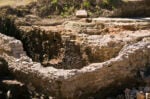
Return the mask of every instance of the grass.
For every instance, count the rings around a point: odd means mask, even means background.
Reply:
[[[8,6],[6,5],[12,6],[16,6],[25,5],[35,1],[38,1],[36,0],[0,0],[0,7],[3,6]]]

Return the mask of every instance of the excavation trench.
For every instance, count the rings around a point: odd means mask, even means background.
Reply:
[[[48,96],[53,96],[59,99],[105,99],[108,97],[114,97],[119,94],[123,94],[123,90],[126,88],[135,88],[146,85],[146,81],[142,78],[140,74],[141,70],[149,70],[150,64],[150,45],[149,41],[150,33],[148,36],[149,30],[132,33],[138,29],[138,25],[139,25],[140,29],[149,29],[148,21],[146,21],[146,24],[142,22],[137,25],[136,22],[132,22],[128,24],[127,20],[123,22],[114,20],[114,23],[110,17],[109,21],[103,18],[100,20],[96,18],[97,23],[93,27],[90,23],[74,22],[70,22],[80,27],[78,28],[69,26],[72,28],[69,30],[60,30],[55,27],[56,31],[52,30],[48,31],[38,26],[34,26],[31,24],[33,20],[29,19],[30,22],[25,22],[16,24],[16,18],[10,15],[4,17],[0,17],[0,32],[4,34],[9,36],[14,37],[19,40],[23,43],[23,47],[29,57],[23,56],[19,59],[12,55],[6,52],[6,56],[1,55],[4,59],[0,59],[0,90],[3,91],[3,94],[0,93],[0,98],[6,99],[6,93],[13,92],[13,98],[16,99],[29,99],[34,96],[38,92],[45,95],[44,99],[48,99]],[[8,43],[11,43],[11,40],[16,40],[5,37],[7,42],[3,45],[9,48],[13,47]],[[118,31],[120,31],[120,27],[124,28],[124,27],[132,32],[127,32],[117,35]],[[114,24],[117,28],[111,28],[104,29],[103,22],[109,25]],[[20,83],[14,83],[14,77],[26,84],[20,87]],[[150,73],[149,71],[144,71],[144,76],[149,77]],[[26,13],[21,13],[16,15],[21,18]],[[0,49],[0,53],[8,49],[4,49],[2,45],[2,50]],[[7,76],[10,81],[6,81],[5,76]],[[41,95],[34,97],[40,99]],[[143,9],[139,13],[143,15]],[[0,43],[0,47],[3,43],[3,39]],[[20,47],[19,42],[15,44]],[[13,10],[14,14],[19,13],[14,11]],[[129,13],[123,13],[123,17],[124,15]],[[27,88],[29,84],[31,88]],[[102,33],[103,31],[109,34]],[[18,51],[19,48],[14,48]],[[123,12],[127,10],[120,10]],[[82,31],[77,32],[78,29]],[[10,65],[8,67],[7,61]],[[123,25],[126,23],[127,21],[127,25]],[[11,84],[7,83],[11,81]],[[31,58],[34,62],[29,59]],[[101,27],[103,29],[101,32]],[[126,8],[127,6],[123,7]],[[112,34],[108,33],[111,32]],[[22,52],[22,45],[21,50]]]
[[[48,66],[52,66],[56,68],[73,69],[78,69],[90,64],[90,63],[103,62],[112,58],[118,55],[119,52],[123,46],[123,44],[120,45],[116,47],[110,45],[111,47],[102,48],[93,46],[94,47],[75,42],[74,38],[79,38],[72,35],[71,34],[68,38],[70,39],[65,39],[64,41],[65,35],[64,35],[61,33],[65,31],[47,31],[42,29],[38,27],[28,26],[17,26],[14,19],[9,18],[5,17],[7,18],[0,18],[0,32],[4,33],[6,35],[14,37],[17,39],[22,41],[24,49],[29,57],[31,57],[33,61],[40,62],[43,66],[47,67]]]
[[[21,57],[16,63],[16,58],[9,56],[5,57],[9,63],[11,71],[16,78],[21,81],[28,85],[28,84],[32,83],[36,90],[47,95],[51,95],[56,97],[59,99],[85,99],[90,97],[94,97],[96,99],[105,99],[109,96],[114,96],[118,94],[127,87],[131,88],[133,87],[137,87],[140,85],[144,85],[145,83],[139,75],[138,73],[141,68],[145,68],[149,67],[150,62],[149,51],[149,42],[142,39],[149,33],[145,34],[143,33],[148,31],[143,31],[142,36],[136,33],[139,37],[139,38],[135,36],[135,34],[127,35],[127,37],[130,36],[137,38],[135,40],[127,42],[130,45],[124,46],[124,41],[117,40],[119,41],[117,43],[111,42],[105,43],[109,45],[104,47],[94,46],[96,40],[101,38],[101,36],[93,35],[88,35],[87,39],[88,43],[76,42],[76,38],[73,34],[68,37],[67,35],[62,35],[63,30],[62,32],[54,31],[45,31],[39,27],[25,26],[17,27],[19,26],[15,25],[13,20],[5,18],[6,19],[0,19],[0,30],[3,34],[11,36],[16,38],[22,41],[24,48],[28,55],[33,60],[42,63],[42,66],[38,63],[30,61],[30,59],[26,57],[27,58]],[[100,42],[105,41],[107,37],[114,38],[113,35],[106,35]],[[5,47],[1,49],[6,50]],[[79,39],[83,39],[84,36]],[[64,40],[64,37],[68,38]],[[100,38],[94,38],[98,36]],[[132,39],[131,37],[126,39]],[[125,38],[120,38],[123,40]],[[9,38],[8,41],[10,44]],[[6,46],[10,46],[6,44]]]

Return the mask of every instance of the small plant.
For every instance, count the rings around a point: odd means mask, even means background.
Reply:
[[[53,4],[57,4],[58,2],[58,0],[52,0],[51,3]]]
[[[90,7],[90,2],[88,1],[84,1],[83,3],[83,7],[88,8]]]
[[[103,0],[102,3],[104,5],[109,5],[110,1],[109,3],[109,0]]]
[[[64,11],[67,11],[69,8],[66,4],[63,8]]]
[[[49,14],[47,17],[48,18],[52,18]]]

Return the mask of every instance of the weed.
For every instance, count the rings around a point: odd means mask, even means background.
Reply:
[[[51,3],[52,4],[56,5],[57,3],[58,5],[58,0],[52,0]]]
[[[84,1],[83,3],[83,7],[88,8],[90,7],[90,2],[88,1]]]

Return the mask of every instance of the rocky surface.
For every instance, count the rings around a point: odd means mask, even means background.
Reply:
[[[21,22],[17,22],[20,20],[24,20],[24,18],[22,19],[23,18],[16,19],[14,24],[10,23],[12,25],[9,25],[9,21],[6,20],[6,25],[1,25],[3,31],[1,31],[7,35],[13,36],[22,41],[23,43],[24,48],[26,51],[28,56],[32,58],[34,62],[35,61],[40,62],[45,66],[49,66],[50,65],[57,68],[73,69],[77,68],[81,68],[91,63],[98,62],[102,62],[110,59],[113,57],[117,56],[118,53],[121,49],[126,43],[136,42],[140,40],[145,37],[149,36],[149,30],[147,30],[149,27],[150,21],[149,23],[149,18],[133,19],[129,19],[125,18],[121,19],[117,18],[102,18],[84,19],[71,21],[67,21],[63,23],[61,23],[62,21],[59,21],[61,24],[54,25],[55,22],[51,20],[45,19],[48,24],[43,24],[42,19],[36,18],[35,17],[33,22],[32,22],[31,14],[30,17],[25,19],[31,19],[31,20]],[[141,32],[145,34],[141,34],[140,31],[134,31],[136,30],[142,30]],[[38,22],[41,22],[41,24],[34,24]],[[30,25],[25,24],[27,21]],[[15,31],[15,33],[11,33],[11,31]],[[6,26],[9,29],[5,30]],[[5,21],[0,23],[5,23]],[[21,23],[23,24],[18,24]],[[100,52],[102,51],[103,53]]]
[[[11,73],[20,81],[24,82],[28,86],[33,86],[29,89],[33,91],[35,90],[38,92],[43,93],[49,96],[54,96],[59,99],[85,99],[91,97],[95,99],[104,99],[110,95],[116,95],[120,90],[124,90],[126,87],[130,87],[137,86],[141,84],[145,84],[148,77],[148,73],[143,79],[139,72],[144,69],[145,71],[150,65],[150,40],[149,19],[103,19],[84,19],[76,21],[68,21],[58,26],[31,26],[19,26],[19,30],[26,39],[20,38],[21,41],[15,39],[2,34],[0,34],[0,52],[1,58],[7,60],[8,64],[8,68]],[[33,54],[31,55],[42,55],[47,55],[52,56],[51,58],[45,57],[44,61],[40,63],[31,61],[35,59],[35,57],[29,58],[23,49],[27,50],[27,47]],[[47,46],[50,51],[48,54]],[[45,67],[41,64],[46,64],[46,67]],[[51,52],[55,51],[54,53]],[[30,55],[32,54],[28,53]]]

